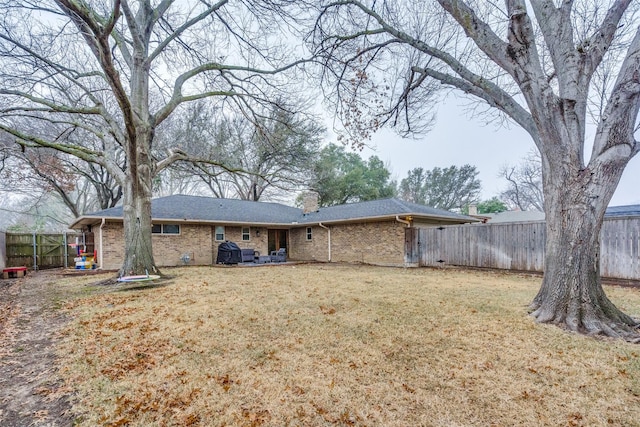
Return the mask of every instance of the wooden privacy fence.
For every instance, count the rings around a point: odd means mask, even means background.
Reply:
[[[73,266],[77,252],[75,248],[76,243],[85,244],[85,239],[88,240],[90,233],[81,234],[75,233],[10,233],[5,233],[6,265],[8,267],[26,266],[33,269],[41,269]]]
[[[6,245],[5,241],[6,233],[1,231],[0,232],[0,268],[4,269],[6,266]]]
[[[466,225],[426,228],[407,228],[405,234],[405,261],[410,265],[429,266],[452,265],[540,272],[544,270],[544,256],[546,236],[544,222]],[[601,235],[601,273],[603,277],[640,280],[640,218],[617,218],[604,220]]]

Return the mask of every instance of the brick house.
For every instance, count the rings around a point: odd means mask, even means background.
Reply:
[[[405,234],[407,229],[467,223],[479,221],[474,218],[395,199],[387,199],[318,208],[317,198],[306,196],[303,210],[277,203],[260,202],[181,195],[152,199],[153,247],[155,262],[159,267],[181,265],[184,253],[190,256],[189,264],[210,265],[215,264],[218,245],[225,241],[235,242],[241,249],[253,249],[264,255],[281,248],[286,248],[288,259],[300,261],[351,262],[393,266],[407,266]],[[123,261],[123,232],[122,207],[115,207],[79,217],[70,227],[93,233],[99,266],[105,269],[118,269]]]

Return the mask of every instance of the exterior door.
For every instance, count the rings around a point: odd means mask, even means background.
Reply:
[[[284,229],[269,229],[268,232],[268,249],[269,253],[276,251],[282,248],[287,249],[288,234],[288,230]]]

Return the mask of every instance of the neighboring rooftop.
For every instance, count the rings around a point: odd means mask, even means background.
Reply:
[[[543,221],[545,220],[545,216],[544,212],[536,211],[503,211],[505,212],[495,213],[480,214],[479,216],[489,217],[488,223],[501,223],[524,222]]]
[[[316,211],[304,214],[301,209],[277,203],[258,202],[197,196],[173,195],[152,200],[152,218],[157,221],[166,220],[176,220],[196,222],[218,222],[244,224],[284,225],[340,222],[371,219],[392,218],[398,215],[434,219],[445,222],[459,223],[479,221],[475,218],[396,199],[385,199],[320,208]],[[100,218],[118,219],[123,217],[123,208],[119,206],[85,215],[77,219],[70,227],[75,228],[84,224],[94,223]]]
[[[640,216],[640,205],[636,204],[637,205],[632,205],[616,206],[608,207],[605,214],[605,217],[611,217],[634,216]]]
[[[536,211],[504,211],[506,212],[484,214],[478,215],[484,217],[489,217],[488,223],[526,222],[539,221],[545,221],[545,216],[544,212]],[[605,213],[605,218],[633,216],[640,216],[640,205],[628,205],[624,206],[614,206],[608,207]]]

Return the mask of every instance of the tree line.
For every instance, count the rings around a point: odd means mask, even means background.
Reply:
[[[511,189],[488,200],[480,200],[481,184],[476,167],[470,165],[412,169],[399,182],[393,179],[390,167],[375,155],[365,159],[358,153],[348,150],[345,146],[331,143],[321,147],[321,129],[313,122],[296,123],[285,129],[277,129],[283,122],[264,123],[269,134],[257,132],[250,123],[242,120],[223,120],[221,124],[213,117],[207,116],[198,119],[191,117],[178,123],[166,136],[160,135],[158,139],[169,138],[175,141],[184,137],[190,141],[189,149],[228,166],[218,172],[211,164],[176,163],[154,178],[153,195],[158,196],[174,194],[208,194],[214,197],[260,201],[283,200],[292,191],[300,193],[309,189],[318,193],[320,207],[394,197],[410,202],[441,209],[467,213],[470,205],[476,205],[479,213],[494,213],[524,206],[501,201],[500,196],[513,194]],[[4,190],[31,195],[35,206],[27,205],[27,209],[42,209],[53,218],[58,206],[60,222],[64,225],[82,214],[116,206],[122,198],[122,189],[107,172],[91,163],[81,162],[57,152],[28,149],[19,153],[4,152],[6,168],[2,173]],[[47,224],[26,223],[13,225],[10,229],[34,229]],[[300,203],[301,194],[295,201]]]

